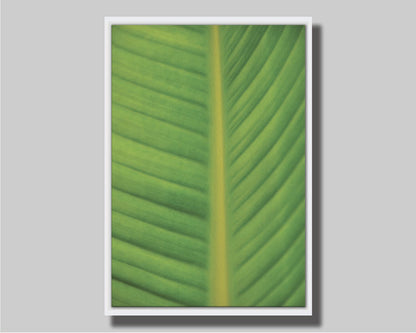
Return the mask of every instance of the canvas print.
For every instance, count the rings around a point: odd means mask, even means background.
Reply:
[[[116,307],[305,307],[305,25],[112,25],[111,34],[111,306]]]

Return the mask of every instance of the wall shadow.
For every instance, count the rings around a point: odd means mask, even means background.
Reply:
[[[111,318],[111,324],[113,328],[133,328],[149,326],[160,327],[183,326],[181,327],[204,326],[209,326],[213,327],[218,326],[226,327],[241,326],[273,327],[277,328],[282,327],[321,327],[322,307],[322,222],[322,147],[322,45],[322,27],[319,25],[313,25],[312,33],[313,37],[312,57],[313,85],[312,91],[313,109],[313,155],[312,159],[313,175],[312,179],[313,185],[313,274],[313,316],[255,316],[251,317],[245,316],[182,316],[178,317],[166,316],[115,316]]]

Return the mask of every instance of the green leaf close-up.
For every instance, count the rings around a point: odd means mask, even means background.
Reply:
[[[224,25],[220,26],[196,25],[113,25],[111,36],[111,146],[112,200],[111,235],[112,307],[216,306],[305,307],[305,25]]]

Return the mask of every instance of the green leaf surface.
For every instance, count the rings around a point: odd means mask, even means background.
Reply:
[[[305,27],[292,25],[256,26],[192,26],[112,25],[112,307],[167,306],[305,306]]]

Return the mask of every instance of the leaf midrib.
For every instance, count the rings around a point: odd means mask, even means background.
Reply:
[[[212,173],[211,204],[211,249],[210,272],[211,272],[210,287],[211,292],[210,299],[211,306],[229,306],[228,270],[227,255],[227,237],[225,197],[225,171],[224,148],[223,100],[220,43],[218,26],[211,26],[210,31],[210,63],[212,76],[210,76],[211,100],[211,113],[212,117],[211,126],[211,152],[212,162],[211,169]]]

